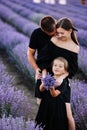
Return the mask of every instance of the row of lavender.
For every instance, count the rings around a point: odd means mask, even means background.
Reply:
[[[12,58],[12,59],[16,64],[16,65],[20,71],[24,72],[23,73],[29,77],[31,77],[30,74],[33,75],[34,72],[33,71],[31,68],[30,64],[28,63],[27,56],[27,52],[26,54],[28,46],[29,38],[18,32],[17,32],[15,28],[13,28],[7,24],[3,22],[0,20],[0,26],[1,24],[0,28],[1,32],[0,30],[0,48],[5,48]]]
[[[71,12],[71,11],[68,10],[70,9],[66,10],[68,7],[64,9],[64,6],[62,10],[62,7],[58,6],[58,10],[56,6],[56,8],[50,7],[50,6],[41,4],[40,7],[38,4],[34,4],[30,3],[28,4],[23,1],[23,3],[21,0],[21,3],[18,3],[18,0],[17,3],[15,3],[8,1],[7,2],[4,0],[1,1],[3,2],[0,2],[7,6],[11,8],[14,11],[27,19],[28,19],[32,20],[38,24],[40,19],[45,15],[49,14],[54,16],[54,17],[58,19],[59,17],[66,16],[72,19],[73,21],[79,29],[78,34],[77,32],[79,42],[80,44],[87,47],[86,41],[87,43],[86,36],[87,36],[86,32],[87,26],[85,22],[87,19],[87,18],[83,16],[84,15],[82,14],[87,12],[85,11],[79,14],[78,10],[75,10]],[[45,10],[43,9],[47,6],[47,8]],[[37,13],[35,12],[36,10],[37,12]],[[2,16],[1,16],[2,18],[4,17]],[[83,37],[80,36],[84,35],[83,36]],[[4,8],[6,8],[5,6]],[[50,13],[49,11],[50,9]],[[77,16],[78,14],[78,18]]]
[[[45,10],[48,5],[48,8],[52,7],[54,7],[52,8],[57,7],[58,10],[59,8],[62,12],[63,11],[65,10],[61,10],[63,9],[67,9],[64,11],[67,11],[68,10],[69,11],[70,9],[70,12],[67,13],[73,13],[78,12],[79,14],[79,9],[83,10],[82,11],[81,14],[81,16],[83,12],[83,15],[86,11],[86,7],[82,6],[75,6],[75,4],[70,4],[68,1],[66,5],[62,5],[58,4],[58,1],[57,4],[52,5],[50,4],[43,4],[42,2],[38,4],[39,6],[43,5],[47,6],[45,8]],[[32,1],[32,2],[28,0],[22,1],[24,0],[19,1],[21,0],[9,0],[9,1],[22,5],[27,7],[33,3],[33,5],[38,5],[36,4],[38,3],[35,4],[33,1],[33,0]],[[77,2],[75,0],[73,1]],[[2,1],[4,0],[0,0]],[[73,8],[74,8],[74,9],[73,10]],[[55,10],[55,9],[54,8],[54,10]]]
[[[34,11],[19,4],[11,2],[12,1],[7,1],[7,2],[4,0],[0,2],[5,5],[18,14],[19,14],[23,17],[25,17],[25,19],[31,20],[39,24],[40,19],[44,16],[46,16],[42,13],[38,13]]]
[[[1,46],[3,42],[3,46],[6,46],[4,47],[8,49],[6,50],[10,50],[9,52],[12,57],[14,57],[14,59],[18,64],[18,66],[21,71],[22,68],[22,71],[28,75],[29,75],[28,70],[29,68],[30,73],[32,73],[32,69],[30,67],[27,62],[28,62],[27,60],[27,56],[26,54],[29,41],[29,40],[30,39],[25,36],[19,33],[14,29],[13,31],[10,31],[11,27],[9,27],[10,29],[8,30],[8,27],[4,27],[3,29],[4,23],[2,27],[1,25],[1,29],[2,31],[0,32],[1,34],[1,39],[0,37],[1,44]],[[35,23],[34,23],[15,13],[7,7],[5,7],[5,6],[1,4],[0,7],[0,15],[3,20],[7,22],[11,25],[15,27],[19,32],[19,30],[24,34],[29,36],[30,34],[31,36],[32,30],[33,30],[37,27],[39,26]],[[80,70],[81,68],[86,75],[87,75],[87,71],[86,64],[87,64],[86,60],[82,60],[85,59],[86,59],[86,49],[81,49],[79,57],[79,64]],[[20,57],[19,50],[21,50],[23,55],[22,58]],[[22,61],[23,58],[25,62]],[[3,33],[6,32],[7,29],[7,33]],[[22,9],[20,8],[19,8],[20,10]],[[9,44],[8,45],[8,46],[5,45]],[[24,11],[23,9],[22,12]],[[7,39],[8,36],[8,41]],[[13,50],[11,49],[14,48]],[[11,38],[10,36],[11,34]],[[16,44],[20,44],[18,45]],[[16,10],[16,7],[15,8]],[[37,16],[38,18],[38,15]],[[35,18],[36,20],[36,17]],[[83,40],[84,42],[84,39]],[[21,44],[21,47],[20,45]],[[85,58],[82,58],[83,57]]]
[[[0,75],[1,73],[0,80],[0,130],[38,130],[38,126],[37,128],[35,128],[35,124],[34,121],[30,121],[31,119],[29,117],[29,113],[32,112],[32,107],[27,96],[25,96],[24,92],[20,90],[19,90],[13,85],[14,79],[14,77],[7,72],[5,67],[0,57]]]
[[[87,128],[87,97],[86,99],[87,95],[86,93],[87,89],[87,84],[84,83],[78,80],[72,80],[71,85],[71,93],[72,91],[71,96],[72,94],[71,99],[72,108],[73,112],[75,121],[77,126],[78,126],[79,130],[86,130]]]

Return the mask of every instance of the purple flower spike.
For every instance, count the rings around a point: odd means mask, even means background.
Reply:
[[[43,78],[40,80],[43,82],[46,89],[47,90],[49,90],[51,86],[55,86],[55,82],[56,84],[54,77],[49,74],[48,74]]]

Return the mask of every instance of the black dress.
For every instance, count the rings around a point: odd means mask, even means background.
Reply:
[[[43,127],[43,130],[68,130],[68,123],[66,111],[65,100],[65,96],[64,94],[67,88],[67,83],[65,79],[62,84],[55,89],[58,89],[62,93],[55,97],[52,97],[49,90],[47,91],[46,89],[43,93],[42,91],[42,97],[41,104],[40,104],[38,112],[35,120],[36,124],[37,125],[41,125],[39,126]]]
[[[63,57],[68,61],[69,65],[69,78],[71,78],[76,74],[78,67],[78,54],[69,50],[65,49],[55,45],[55,44],[50,41],[49,44],[48,44],[43,48],[42,49],[39,55],[38,54],[38,59],[37,61],[38,67],[39,65],[41,69],[46,68],[50,69],[48,68],[51,67],[51,64],[54,59],[58,57]]]
[[[38,54],[38,58],[37,62],[38,66],[42,69],[46,68],[48,71],[49,72],[52,74],[52,71],[51,64],[54,59],[58,57],[63,57],[68,61],[69,65],[69,75],[67,79],[66,79],[68,84],[68,88],[66,93],[66,97],[67,97],[65,102],[70,102],[70,96],[71,90],[69,84],[68,78],[72,78],[76,73],[78,68],[78,54],[69,50],[56,46],[55,44],[50,41],[49,44],[48,44],[43,48],[42,49],[39,55]],[[38,92],[36,93],[40,93],[39,88],[38,87],[37,90]]]

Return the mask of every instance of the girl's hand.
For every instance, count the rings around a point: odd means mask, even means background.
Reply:
[[[61,92],[59,90],[55,90],[55,87],[53,86],[51,87],[50,88],[50,93],[52,97],[57,97]]]
[[[55,90],[54,86],[51,86],[50,89],[50,93],[52,97],[55,97]]]
[[[51,91],[55,90],[54,86],[52,86],[51,85],[50,90],[53,90]]]

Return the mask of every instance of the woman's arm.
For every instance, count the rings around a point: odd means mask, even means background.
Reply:
[[[63,74],[58,78],[56,80],[56,85],[59,86],[61,85],[63,81],[69,74],[68,72],[67,72]]]

